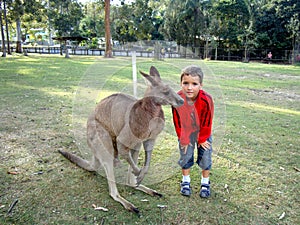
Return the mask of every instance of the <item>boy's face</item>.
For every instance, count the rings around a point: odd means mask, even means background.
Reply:
[[[202,84],[200,83],[200,79],[198,76],[184,75],[182,78],[181,85],[182,91],[185,93],[186,97],[193,101],[195,100],[198,95],[199,92],[202,88]]]

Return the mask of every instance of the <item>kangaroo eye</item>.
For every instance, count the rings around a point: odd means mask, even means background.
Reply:
[[[165,86],[162,91],[164,95],[165,93],[166,95],[170,93],[170,88],[167,86]]]

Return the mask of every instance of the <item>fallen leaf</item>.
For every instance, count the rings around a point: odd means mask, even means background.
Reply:
[[[300,172],[300,169],[296,167],[293,168],[298,172]]]
[[[8,171],[7,173],[9,174],[16,175],[19,173],[15,171]]]
[[[107,212],[109,210],[107,208],[101,207],[97,207],[93,209],[96,210],[101,210]]]
[[[42,175],[43,173],[43,171],[40,171],[33,173],[33,175]]]
[[[282,220],[285,216],[285,212],[283,212],[279,218],[279,220]]]

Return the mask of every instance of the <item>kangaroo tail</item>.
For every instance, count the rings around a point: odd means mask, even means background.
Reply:
[[[62,154],[62,155],[73,163],[86,170],[91,172],[95,172],[96,171],[94,167],[90,164],[92,163],[88,161],[81,158],[80,157],[68,152],[63,151],[59,150],[57,151]]]

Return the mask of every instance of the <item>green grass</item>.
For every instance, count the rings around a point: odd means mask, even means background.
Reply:
[[[15,56],[0,59],[0,85],[1,107],[0,146],[1,150],[0,163],[0,224],[300,224],[299,201],[299,175],[300,67],[294,66],[252,63],[167,59],[163,61],[152,61],[151,59],[137,58],[137,70],[148,71],[151,65],[155,65],[161,73],[162,78],[177,90],[180,70],[185,66],[191,64],[200,64],[205,71],[204,88],[213,95],[216,106],[214,130],[215,147],[214,162],[211,176],[212,188],[212,197],[206,201],[198,197],[199,185],[199,170],[195,165],[192,169],[192,179],[193,195],[189,199],[179,195],[180,169],[177,165],[177,146],[169,107],[165,107],[166,129],[160,136],[154,151],[150,171],[144,182],[163,194],[164,198],[156,198],[124,186],[121,181],[118,186],[120,194],[137,206],[141,212],[141,218],[124,210],[122,206],[109,197],[106,179],[99,173],[89,173],[73,165],[57,153],[58,148],[84,155],[89,151],[85,143],[85,124],[88,115],[98,101],[111,93],[120,92],[132,93],[130,58],[122,58],[106,59],[94,57],[72,57],[68,59],[58,56],[29,55],[29,57]],[[145,87],[142,77],[138,75],[138,96],[142,96]],[[15,199],[19,200],[11,214],[7,214],[10,205]],[[107,208],[108,212],[97,211],[93,210],[93,204]],[[159,209],[156,205],[167,205],[165,209]],[[7,172],[17,172],[16,176]]]

